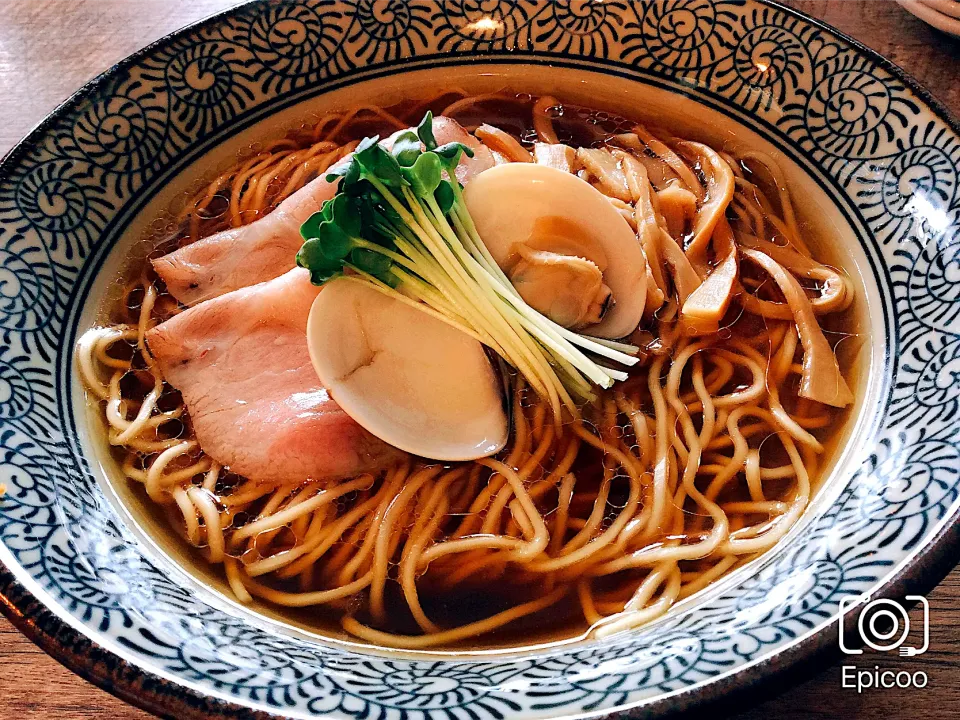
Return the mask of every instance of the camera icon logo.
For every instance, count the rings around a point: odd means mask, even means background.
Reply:
[[[902,604],[893,600],[882,598],[870,601],[868,596],[846,596],[840,601],[839,646],[846,655],[859,655],[863,653],[862,648],[850,647],[844,631],[844,621],[847,614],[852,608],[861,603],[865,603],[859,612],[857,623],[857,631],[864,644],[878,652],[887,652],[898,650],[901,657],[912,657],[924,654],[929,649],[929,604],[925,597],[917,595],[905,596],[905,602],[917,601],[923,608],[922,641],[919,647],[905,644],[910,635],[911,625],[908,612]]]

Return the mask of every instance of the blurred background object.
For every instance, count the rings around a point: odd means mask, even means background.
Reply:
[[[896,0],[900,5],[909,12],[934,27],[953,36],[960,37],[960,1],[954,0]]]

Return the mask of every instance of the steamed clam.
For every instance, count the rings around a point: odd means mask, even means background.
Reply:
[[[350,278],[342,277],[328,282],[313,304],[307,324],[307,340],[312,362],[322,383],[341,408],[369,432],[400,449],[423,457],[446,461],[468,460],[495,454],[506,444],[508,429],[501,380],[480,343],[463,332],[415,307]]]
[[[464,190],[465,202],[487,249],[526,302],[558,324],[598,337],[615,338],[625,337],[637,327],[643,314],[646,294],[647,261],[632,229],[602,193],[575,175],[548,166],[529,163],[511,163],[494,167],[475,178]]]

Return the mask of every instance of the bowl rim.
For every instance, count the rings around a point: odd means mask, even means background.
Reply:
[[[57,614],[29,591],[0,559],[0,611],[26,638],[70,671],[121,700],[157,716],[188,720],[214,717],[264,720],[285,716],[216,697],[159,676],[101,646]],[[824,662],[831,663],[841,655],[837,640],[840,625],[831,622],[820,630],[784,647],[773,655],[748,664],[732,674],[622,710],[594,714],[598,720],[686,715],[695,710],[698,716],[708,706],[724,714],[758,705],[822,671]],[[960,561],[960,506],[949,516],[939,520],[940,530],[912,555],[900,569],[875,590],[871,597],[901,600],[907,595],[928,595]],[[84,84],[52,110],[0,158],[0,181],[6,168],[35,146],[50,126],[99,89],[157,49],[252,6],[263,4],[265,0],[246,0],[166,34],[124,58]],[[861,42],[820,19],[775,0],[757,1],[837,37],[866,59],[895,77],[959,137],[960,118],[903,68]],[[844,628],[851,631],[856,620],[848,613]],[[772,681],[785,678],[791,676],[787,687]]]

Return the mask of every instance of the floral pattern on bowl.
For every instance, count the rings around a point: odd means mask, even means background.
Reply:
[[[960,509],[960,129],[896,68],[818,23],[762,0],[702,0],[599,4],[454,0],[446,2],[252,2],[160,41],[113,68],[56,111],[4,160],[0,172],[0,479],[8,489],[0,504],[0,592],[6,612],[78,671],[132,700],[185,717],[191,707],[237,716],[253,710],[284,715],[437,720],[557,717],[639,708],[660,714],[716,695],[732,675],[752,680],[776,669],[772,658],[796,659],[796,648],[826,645],[843,596],[894,589],[926,569],[917,557],[945,545],[935,542]],[[71,355],[81,309],[100,266],[134,215],[170,176],[216,143],[268,113],[356,78],[406,69],[495,60],[580,67],[661,85],[730,112],[788,150],[846,207],[872,271],[887,350],[850,471],[830,481],[837,494],[792,541],[773,550],[754,573],[695,606],[630,635],[543,652],[460,659],[386,657],[289,636],[234,612],[188,583],[136,540],[106,499],[76,438]]]

